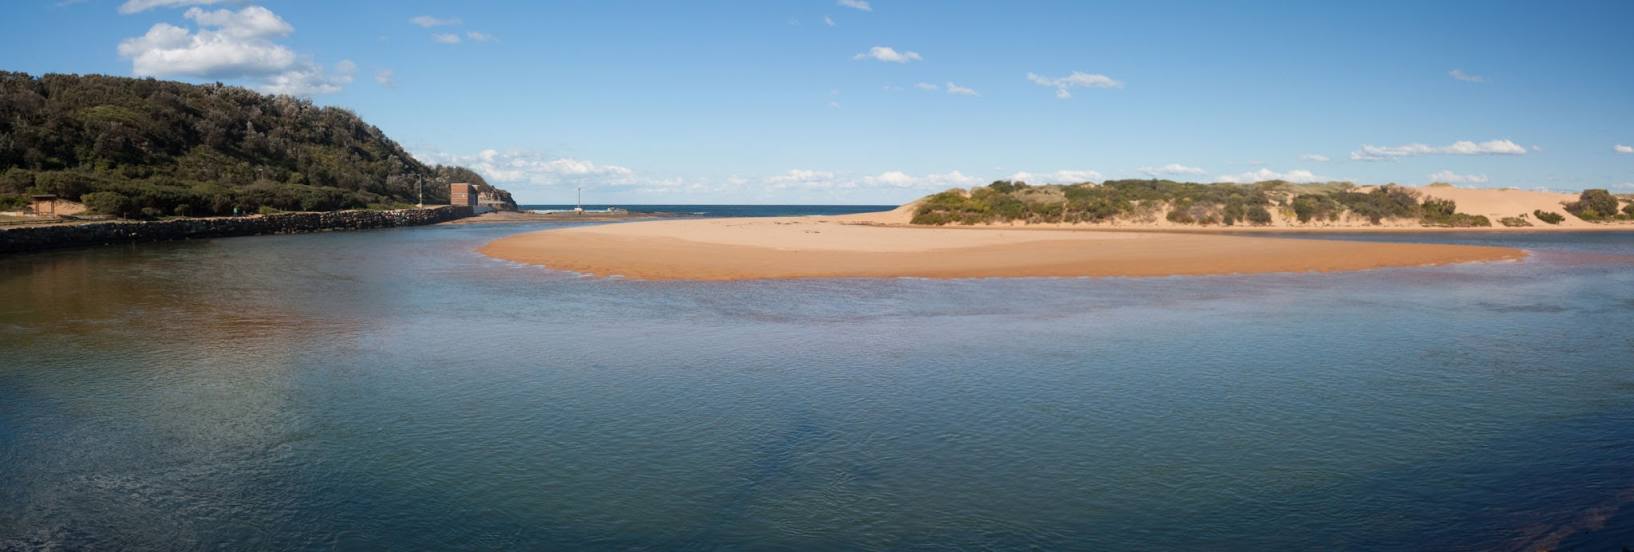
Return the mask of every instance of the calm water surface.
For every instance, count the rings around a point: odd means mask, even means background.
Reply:
[[[851,549],[1450,550],[1522,549],[1613,550],[1634,538],[1634,234],[1372,237],[1519,245],[1537,253],[1525,262],[1341,274],[1139,279],[879,280],[710,283],[659,283],[587,278],[483,258],[472,249],[495,237],[538,226],[472,225],[109,247],[0,259],[0,548],[343,548]]]

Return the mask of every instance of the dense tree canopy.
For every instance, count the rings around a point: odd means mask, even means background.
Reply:
[[[314,106],[310,101],[287,96],[269,96],[238,87],[91,75],[46,75],[38,78],[22,73],[0,72],[0,203],[16,203],[24,193],[54,193],[74,200],[92,192],[115,192],[130,198],[131,208],[154,213],[224,214],[238,208],[251,213],[263,206],[288,210],[328,210],[414,203],[423,183],[426,203],[447,203],[447,182],[465,181],[485,185],[483,178],[466,168],[422,165],[396,143],[346,109]]]

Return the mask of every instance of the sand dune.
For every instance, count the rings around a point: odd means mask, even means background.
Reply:
[[[853,277],[911,277],[944,278],[1037,276],[1151,276],[1357,270],[1524,258],[1525,252],[1516,249],[1432,244],[1398,244],[1194,234],[898,227],[872,225],[902,218],[902,213],[893,212],[873,216],[749,218],[639,222],[558,229],[508,236],[485,245],[480,251],[493,257],[593,275],[649,279],[721,280]]]

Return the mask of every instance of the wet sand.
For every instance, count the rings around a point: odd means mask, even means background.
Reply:
[[[1283,272],[1327,272],[1522,259],[1527,253],[1519,249],[1455,245],[1380,243],[1176,233],[906,227],[884,226],[870,216],[840,216],[651,221],[558,229],[507,236],[483,246],[480,252],[497,258],[587,274],[649,280],[721,280],[870,277],[958,278],[1213,275]]]

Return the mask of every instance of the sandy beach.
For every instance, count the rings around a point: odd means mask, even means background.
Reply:
[[[962,278],[1209,275],[1281,272],[1326,272],[1521,259],[1527,254],[1519,249],[1433,244],[1401,244],[1216,235],[1190,233],[1096,232],[1038,229],[904,227],[891,225],[903,214],[900,210],[886,213],[824,217],[790,217],[652,221],[547,230],[504,237],[481,247],[481,252],[492,257],[586,274],[648,280],[718,280],[872,277]]]

